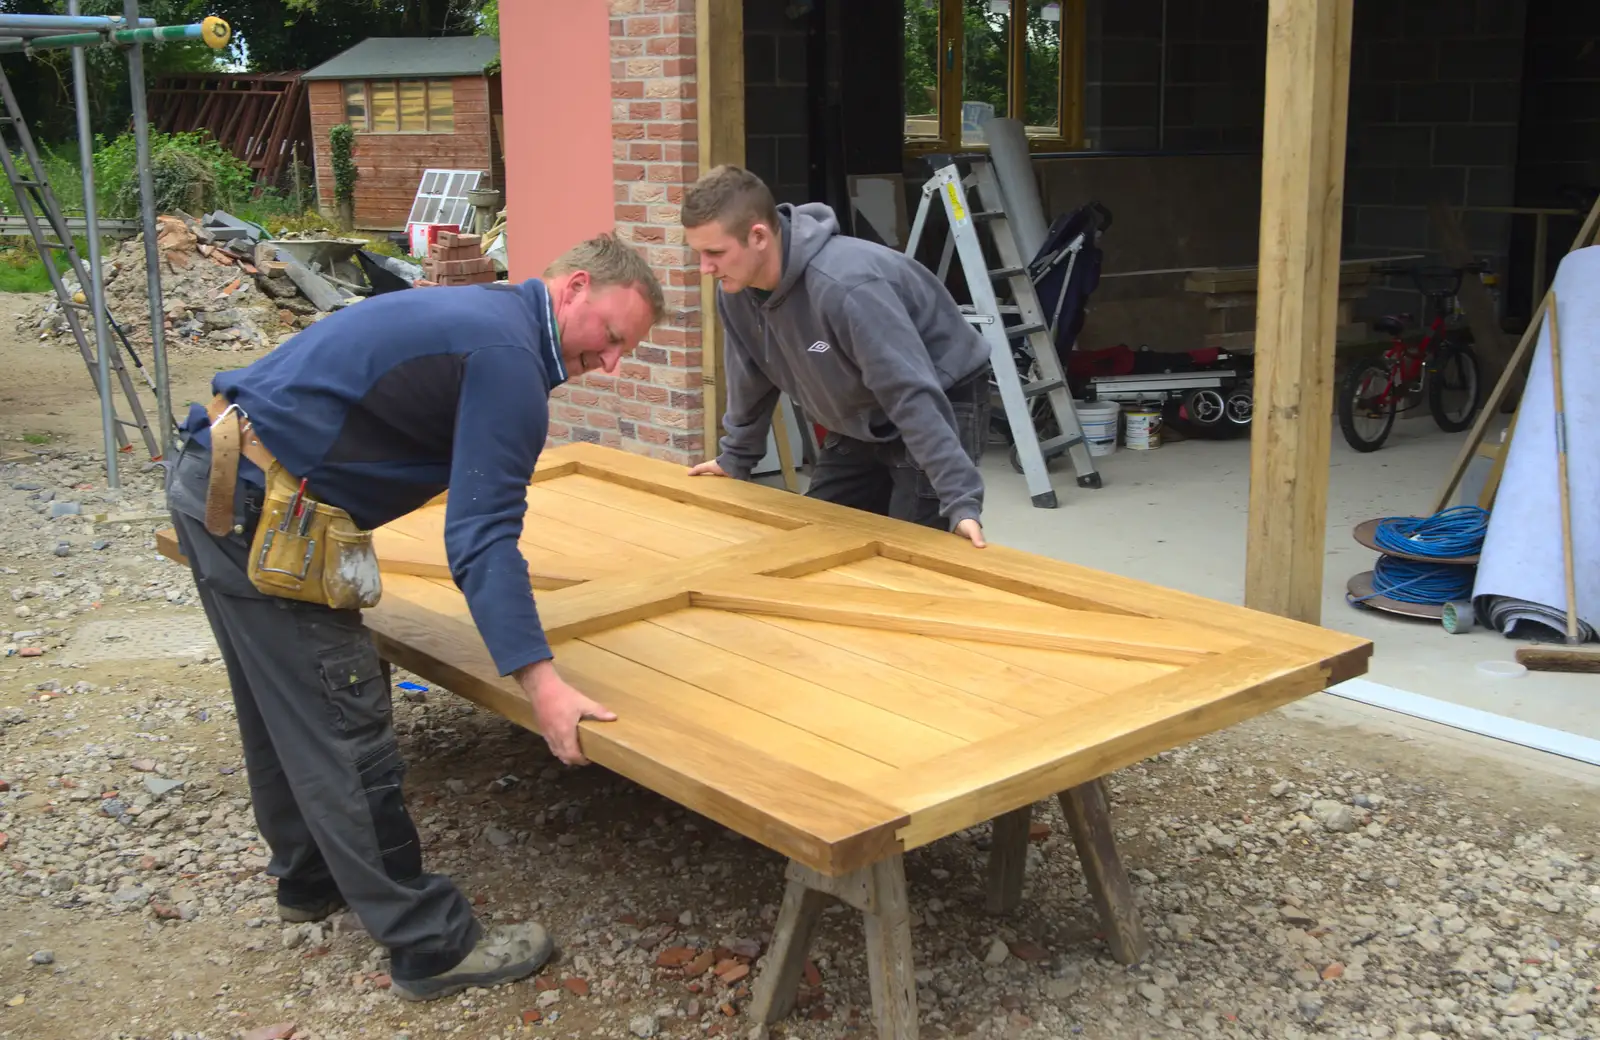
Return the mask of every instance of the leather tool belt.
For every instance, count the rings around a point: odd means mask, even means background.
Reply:
[[[233,519],[240,455],[257,465],[267,477],[262,512],[252,539],[247,571],[252,584],[263,594],[319,604],[335,609],[361,609],[375,606],[381,597],[381,575],[370,532],[361,530],[347,512],[309,497],[304,481],[289,474],[257,438],[246,415],[219,395],[208,407],[212,448],[205,523],[208,531],[218,537],[237,532]]]

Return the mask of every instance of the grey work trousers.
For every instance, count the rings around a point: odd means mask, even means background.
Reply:
[[[221,538],[209,534],[203,521],[211,453],[189,441],[168,473],[167,499],[181,549],[189,561],[199,595],[224,660],[231,685],[257,824],[272,853],[267,872],[278,880],[279,904],[306,908],[342,895],[373,939],[391,950],[391,977],[408,982],[450,970],[473,949],[482,932],[467,899],[447,877],[424,873],[418,832],[405,807],[402,790],[404,768],[392,723],[392,700],[386,672],[360,614],[261,594],[248,579],[247,556],[261,508],[262,490],[241,480],[235,499],[235,531]]]
[[[883,442],[865,442],[830,431],[821,444],[806,496],[945,531],[949,521],[942,515],[939,497],[926,473],[912,458],[902,438]],[[946,391],[956,420],[956,433],[964,450],[976,465],[981,461],[988,438],[991,409],[986,368]]]

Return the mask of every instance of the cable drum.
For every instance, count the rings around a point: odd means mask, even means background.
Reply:
[[[1456,506],[1425,517],[1387,517],[1377,522],[1371,541],[1381,553],[1370,575],[1371,591],[1363,595],[1349,594],[1349,602],[1389,601],[1386,609],[1394,610],[1398,604],[1438,608],[1471,598],[1476,572],[1473,560],[1481,549],[1488,525],[1488,512],[1476,506]]]
[[[1406,603],[1440,605],[1470,597],[1476,570],[1471,565],[1422,563],[1385,556],[1378,560],[1373,572],[1374,596],[1380,596]]]
[[[1478,507],[1462,505],[1450,508],[1424,518],[1400,517],[1385,518],[1377,525],[1374,540],[1381,552],[1392,554],[1406,554],[1444,560],[1458,559],[1478,555],[1488,528],[1488,511]]]

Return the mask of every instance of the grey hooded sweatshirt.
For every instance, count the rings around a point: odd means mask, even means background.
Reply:
[[[717,294],[718,313],[725,329],[727,405],[718,463],[730,476],[745,478],[764,455],[771,416],[781,389],[825,429],[862,441],[885,442],[902,437],[910,456],[928,476],[950,527],[981,514],[983,489],[980,473],[961,446],[946,389],[979,371],[990,362],[987,344],[967,322],[947,290],[923,264],[888,247],[840,234],[836,216],[827,204],[779,205],[784,255],[781,282],[766,300],[754,291]]]

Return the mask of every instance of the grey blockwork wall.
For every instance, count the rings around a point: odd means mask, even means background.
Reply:
[[[1195,151],[1257,149],[1260,143],[1266,20],[1266,0],[1089,0],[1086,12],[1085,128],[1091,149],[1117,152],[1156,150]]]
[[[1516,200],[1518,206],[1587,210],[1600,186],[1600,5],[1559,0],[1529,0],[1524,84],[1518,141]],[[1551,217],[1546,246],[1547,278],[1552,276],[1581,225],[1582,217]],[[1536,306],[1530,259],[1518,268],[1506,295],[1511,313],[1526,316]],[[1532,257],[1536,244],[1535,226],[1526,216],[1513,224],[1513,257]]]
[[[1573,202],[1572,193],[1600,186],[1600,3],[1573,3],[1568,0],[1535,0],[1530,6],[1527,28],[1528,53],[1524,102],[1521,114],[1523,132],[1519,135],[1518,204],[1529,206],[1563,206]]]
[[[1419,253],[1436,256],[1439,244],[1427,212],[1428,201],[1436,196],[1455,206],[1508,206],[1517,200],[1518,131],[1528,0],[1356,0],[1353,36],[1343,253],[1346,257]],[[1261,143],[1267,5],[1264,0],[1090,0],[1088,10],[1086,124],[1092,150],[1255,151]],[[1504,274],[1512,241],[1512,217],[1472,212],[1464,218],[1470,246]],[[1379,289],[1362,311],[1417,308],[1413,292]],[[1586,4],[1582,14],[1570,4],[1559,32],[1572,32],[1574,22],[1593,23],[1600,5]],[[1579,172],[1557,147],[1548,171],[1553,178]],[[1600,139],[1600,103],[1585,108],[1591,123]],[[1600,77],[1600,56],[1581,71]],[[1580,90],[1565,80],[1551,90]]]
[[[778,202],[806,202],[809,195],[807,17],[789,18],[787,0],[745,0],[746,166],[769,184]]]
[[[1369,0],[1357,3],[1353,37],[1344,242],[1345,256],[1423,253],[1435,259],[1441,242],[1426,210],[1430,199],[1440,198],[1452,206],[1511,206],[1515,198],[1527,0]],[[1462,221],[1472,250],[1490,261],[1503,282],[1510,251],[1511,216],[1467,211]],[[1397,288],[1375,291],[1365,311],[1419,307],[1416,294]]]

